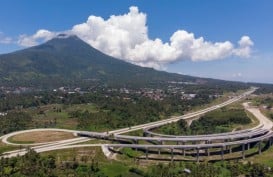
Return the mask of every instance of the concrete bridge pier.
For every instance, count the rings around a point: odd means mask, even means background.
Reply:
[[[250,143],[247,143],[247,150],[251,149],[250,148]]]
[[[196,160],[198,164],[200,159],[198,158],[200,158],[199,155],[199,148],[196,148]]]
[[[245,144],[242,144],[242,158],[245,159]]]
[[[210,151],[208,147],[206,150],[207,157],[208,156],[209,158],[210,154]]]
[[[261,154],[262,149],[261,144],[261,140],[258,144],[258,153]]]
[[[190,126],[193,120],[191,119],[185,119],[186,122],[188,127]]]
[[[134,144],[138,144],[138,140],[136,139],[134,139],[133,142]]]
[[[227,146],[225,146],[225,150],[229,150],[229,147]],[[230,142],[229,138],[228,140],[227,138],[226,142]]]
[[[269,146],[272,146],[272,138],[273,137],[269,138]]]
[[[147,134],[144,130],[143,135],[143,137],[146,137]]]
[[[183,155],[185,150],[183,149],[185,148],[181,148],[181,154]]]
[[[147,147],[145,151],[146,159],[147,161],[148,159],[148,149]]]
[[[158,144],[162,145],[164,143],[160,140],[158,140]]]
[[[132,139],[133,144],[138,144],[138,140],[134,139],[133,141]],[[131,149],[134,149],[135,151],[139,150],[135,147],[133,148]]]
[[[175,149],[171,148],[171,162],[173,162],[174,154],[173,152],[174,150]]]
[[[228,147],[230,155],[232,152],[232,145],[231,145],[229,146]]]
[[[206,144],[211,144],[211,141],[210,140],[206,140],[205,143]]]
[[[226,146],[222,146],[221,149],[221,159],[223,162],[224,158],[224,148],[226,148]]]
[[[185,148],[183,148],[182,147],[181,152],[185,158]],[[185,141],[184,143],[183,141],[179,144],[184,145],[185,145]]]

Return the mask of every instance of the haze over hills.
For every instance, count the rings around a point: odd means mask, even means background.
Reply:
[[[51,87],[62,86],[67,84],[74,85],[85,83],[100,83],[115,86],[133,86],[146,85],[152,83],[156,83],[173,81],[182,82],[199,82],[203,83],[214,82],[221,83],[222,81],[211,79],[205,79],[160,71],[149,68],[140,67],[106,55],[89,45],[76,36],[70,36],[62,34],[43,44],[8,54],[0,55],[0,81],[2,85],[11,86],[30,86]]]

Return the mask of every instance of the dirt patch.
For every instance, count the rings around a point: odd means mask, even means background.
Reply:
[[[31,132],[19,134],[14,136],[9,139],[9,141],[14,142],[19,142],[24,143],[22,142],[30,143],[28,142],[35,143],[39,143],[55,141],[70,139],[75,137],[73,134],[73,133],[58,131],[41,131],[37,132]]]

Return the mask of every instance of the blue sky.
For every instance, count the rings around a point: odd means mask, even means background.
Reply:
[[[49,0],[45,1],[29,0],[2,0],[0,4],[0,53],[7,53],[30,46],[36,45],[53,37],[58,33],[65,32],[76,34],[91,45],[108,54],[142,66],[150,66],[168,71],[191,75],[232,80],[273,83],[273,1],[269,0],[258,1],[254,0],[227,0],[215,1],[193,0],[175,0],[171,1],[163,0],[152,1],[138,0],[125,0],[121,1],[99,0],[90,1],[82,0]],[[103,19],[95,18],[87,19],[92,15]],[[132,46],[127,49],[126,44]],[[241,40],[241,46],[237,42]],[[46,30],[38,33],[41,29]],[[139,31],[143,31],[135,35]]]

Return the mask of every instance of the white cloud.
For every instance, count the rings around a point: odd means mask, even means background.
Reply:
[[[232,76],[235,78],[239,78],[243,76],[242,73],[238,72],[239,73],[234,73]]]
[[[203,37],[197,37],[192,33],[183,30],[179,30],[173,33],[168,42],[165,42],[158,38],[154,39],[149,38],[148,34],[147,19],[147,15],[139,11],[138,7],[132,6],[127,14],[119,15],[113,15],[106,19],[96,16],[89,16],[86,22],[73,26],[71,30],[65,31],[76,35],[92,46],[105,53],[112,56],[123,59],[129,62],[143,66],[158,68],[163,68],[165,64],[182,60],[203,61],[216,60],[234,56],[245,58],[251,56],[251,48],[254,44],[248,36],[244,36],[238,41],[238,45],[237,47],[229,41],[219,42],[206,41]],[[18,44],[25,46],[30,46],[37,45],[40,41],[44,41],[52,38],[58,33],[45,30],[40,30],[33,35],[29,36],[25,35],[21,35],[19,39]]]
[[[244,57],[246,58],[250,57],[251,53],[251,48],[254,44],[252,40],[251,40],[249,36],[245,36],[241,37],[240,41],[238,41],[239,47],[240,48],[234,49],[235,56],[236,55],[240,57]]]
[[[17,43],[22,46],[27,47],[35,46],[36,45],[40,43],[41,42],[42,42],[52,39],[56,34],[54,32],[50,32],[50,31],[43,29],[38,30],[35,34],[34,34],[30,36],[25,35],[21,35],[20,34],[19,39]]]
[[[207,41],[205,41],[203,37],[197,38],[196,39],[193,33],[189,33],[186,31],[179,30],[173,34],[170,40],[171,40],[171,47],[175,48],[177,50],[175,51],[180,51],[180,55],[176,58],[181,59],[190,59],[193,61],[204,61],[220,59],[230,56],[233,50],[233,46],[231,42],[227,41],[223,42],[218,42],[214,43]]]
[[[5,36],[3,32],[0,32],[0,44],[9,44],[13,43],[13,39],[9,37]]]
[[[11,44],[13,42],[12,38],[8,37],[3,37],[5,38],[0,38],[0,43],[5,44]]]

